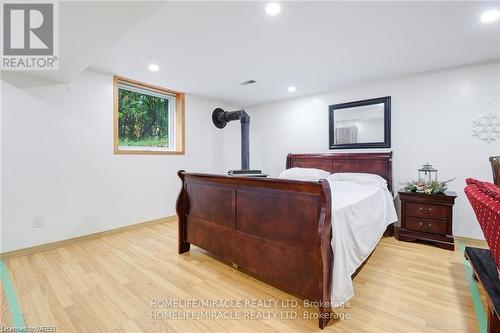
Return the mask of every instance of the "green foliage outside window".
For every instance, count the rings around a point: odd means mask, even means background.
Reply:
[[[118,134],[120,146],[143,147],[168,147],[168,128],[168,117],[169,99],[136,92],[123,89],[119,89],[118,104]]]

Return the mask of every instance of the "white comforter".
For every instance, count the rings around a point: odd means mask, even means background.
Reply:
[[[335,181],[328,178],[331,187],[332,207],[332,237],[331,244],[334,257],[332,275],[332,288],[331,297],[332,307],[339,307],[354,296],[353,286],[351,276],[375,248],[389,224],[398,221],[392,197],[386,186],[378,185],[365,185],[344,181]]]

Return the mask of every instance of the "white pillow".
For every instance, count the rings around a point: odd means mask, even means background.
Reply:
[[[333,173],[329,178],[330,180],[337,181],[347,181],[365,185],[378,185],[383,187],[387,185],[387,181],[379,175],[367,173]]]
[[[326,179],[331,173],[320,169],[310,168],[306,168],[294,167],[289,169],[284,170],[277,178],[286,179],[302,180],[311,181],[318,181],[322,179]]]

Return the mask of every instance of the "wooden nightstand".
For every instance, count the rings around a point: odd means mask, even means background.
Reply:
[[[402,241],[410,241],[421,240],[431,242],[442,248],[450,250],[454,250],[454,240],[452,236],[452,220],[453,206],[457,195],[453,192],[446,192],[445,194],[431,195],[402,191],[398,191],[401,202],[401,227],[399,231],[398,239]]]

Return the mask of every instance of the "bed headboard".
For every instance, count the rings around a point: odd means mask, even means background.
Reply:
[[[387,180],[389,190],[392,192],[393,188],[392,179],[392,152],[382,152],[380,153],[329,153],[307,154],[288,154],[287,159],[286,168],[298,167],[311,168],[316,168],[331,172],[348,172],[371,173],[379,175]]]

